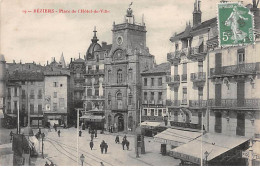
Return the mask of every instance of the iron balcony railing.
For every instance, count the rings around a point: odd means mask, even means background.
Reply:
[[[35,97],[35,95],[30,95],[30,99],[34,99]]]
[[[206,46],[201,47],[201,49],[198,45],[197,47],[193,47],[189,48],[191,49],[191,55],[205,54],[207,53],[207,49]]]
[[[210,76],[219,75],[227,75],[244,74],[255,74],[260,71],[260,62],[256,62],[258,63],[248,63],[233,65],[220,67],[218,68],[211,68],[210,71]]]
[[[175,75],[171,76],[167,76],[167,80],[166,78],[167,82],[168,83],[180,83],[180,75]]]
[[[190,78],[192,82],[201,81],[206,81],[206,72],[199,72],[195,73],[191,73],[190,75]]]
[[[173,107],[180,106],[180,100],[166,100],[166,106],[170,106],[168,107],[172,106]]]
[[[201,124],[197,124],[189,123],[180,122],[170,121],[170,125],[175,127],[186,128],[192,129],[196,129],[200,130],[201,128]]]
[[[235,99],[222,99],[220,100],[210,99],[208,102],[209,107],[218,107],[233,108],[238,107],[255,108],[259,108],[260,106],[260,99],[240,99],[242,100]]]
[[[183,99],[181,103],[183,105],[187,105],[188,101],[187,103],[187,99]]]
[[[82,86],[76,86],[75,85],[74,90],[84,90],[84,87]]]
[[[207,100],[189,100],[189,106],[192,107],[206,107],[207,105]]]
[[[180,51],[177,51],[173,52],[167,53],[167,61],[181,60],[180,59]]]
[[[82,99],[85,100],[103,100],[106,98],[103,96],[83,96]]]

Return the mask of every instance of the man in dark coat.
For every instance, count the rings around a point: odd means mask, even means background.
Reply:
[[[104,139],[100,145],[102,155],[103,154],[104,148],[104,143],[105,145]]]
[[[13,136],[13,132],[11,130],[10,135],[10,142],[12,142]]]
[[[90,147],[92,151],[94,145],[93,141],[90,141]]]
[[[60,133],[61,133],[59,129],[58,134],[59,138],[60,137]]]
[[[104,144],[105,154],[107,154],[108,144],[106,143]]]
[[[115,143],[120,143],[119,138],[119,136],[117,134],[115,141]]]
[[[91,141],[93,141],[94,135],[95,134],[91,134]]]
[[[46,160],[45,166],[49,166],[48,162]]]
[[[123,140],[122,143],[123,150],[124,150],[125,142],[125,140]]]
[[[126,145],[128,151],[129,149],[130,142],[127,140],[125,140],[125,143]]]
[[[94,132],[95,138],[97,138],[97,132],[96,128]]]

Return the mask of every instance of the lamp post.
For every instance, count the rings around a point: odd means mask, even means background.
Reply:
[[[43,140],[45,136],[45,134],[43,133],[41,134],[42,140],[42,157],[44,160],[44,156],[43,149],[44,151],[43,145],[44,147]]]
[[[80,156],[81,163],[83,167],[84,160],[85,158],[83,154]]]

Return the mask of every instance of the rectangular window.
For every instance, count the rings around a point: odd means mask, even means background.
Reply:
[[[154,78],[151,78],[151,86],[154,86]]]
[[[17,104],[17,101],[14,101],[14,109],[16,112],[18,108]]]
[[[54,92],[53,97],[56,98],[57,98],[57,92]]]
[[[95,89],[95,96],[99,96],[99,89]]]
[[[238,64],[244,64],[245,60],[245,49],[239,49],[237,50]]]
[[[215,115],[215,132],[217,133],[221,133],[222,131],[222,116],[221,112],[216,112]]]
[[[128,100],[128,105],[132,105],[132,95],[129,95]]]
[[[183,93],[182,104],[187,104],[187,88],[185,87],[183,87]]]
[[[92,89],[87,89],[87,96],[92,96]]]
[[[11,110],[11,103],[9,101],[7,104],[7,108],[10,112]]]
[[[22,90],[22,99],[26,99],[26,97],[25,90]]]
[[[33,114],[34,112],[34,104],[30,104],[30,113]]]
[[[38,113],[41,114],[42,112],[42,104],[38,104]]]
[[[178,75],[178,65],[174,65],[174,75]]]
[[[158,116],[162,116],[162,109],[158,109]]]
[[[237,116],[237,124],[236,131],[236,135],[241,136],[245,136],[245,114],[242,113],[238,113]]]
[[[53,82],[53,87],[58,87],[58,82]]]
[[[59,98],[59,105],[61,109],[64,109],[65,107],[65,102],[64,98]]]
[[[203,100],[203,87],[198,87],[198,99],[199,101]]]
[[[159,78],[158,79],[158,86],[162,86],[162,77],[161,77]]]
[[[53,111],[57,111],[57,103],[53,103]]]
[[[156,108],[155,111],[154,115],[157,116],[158,116],[158,110]]]
[[[154,99],[154,92],[151,92],[151,96],[150,100],[153,101]]]
[[[25,109],[25,104],[22,104],[22,110],[24,113]]]
[[[144,92],[144,100],[147,100],[147,92]]]
[[[183,68],[182,81],[187,81],[187,63],[183,63]]]
[[[154,109],[151,109],[151,116],[154,116],[154,111],[155,113]]]
[[[42,90],[40,88],[38,91],[38,99],[42,99]]]
[[[203,61],[198,61],[198,72],[203,72]]]
[[[18,95],[18,91],[16,86],[14,89],[14,96],[17,97]]]
[[[30,93],[30,99],[34,99],[35,98],[34,95],[34,90],[31,90]]]
[[[158,101],[162,100],[162,92],[158,92]]]
[[[7,97],[11,97],[11,88],[8,88],[8,92]]]
[[[147,86],[147,78],[144,78],[144,86]]]
[[[144,114],[142,115],[147,116],[147,109],[142,109],[144,110]]]
[[[25,81],[22,81],[22,85],[25,85]]]
[[[96,65],[96,72],[99,72],[99,65]]]

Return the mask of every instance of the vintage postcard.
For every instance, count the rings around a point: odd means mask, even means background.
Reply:
[[[0,0],[0,166],[260,166],[260,161],[260,0],[229,1],[217,0],[108,0]]]

